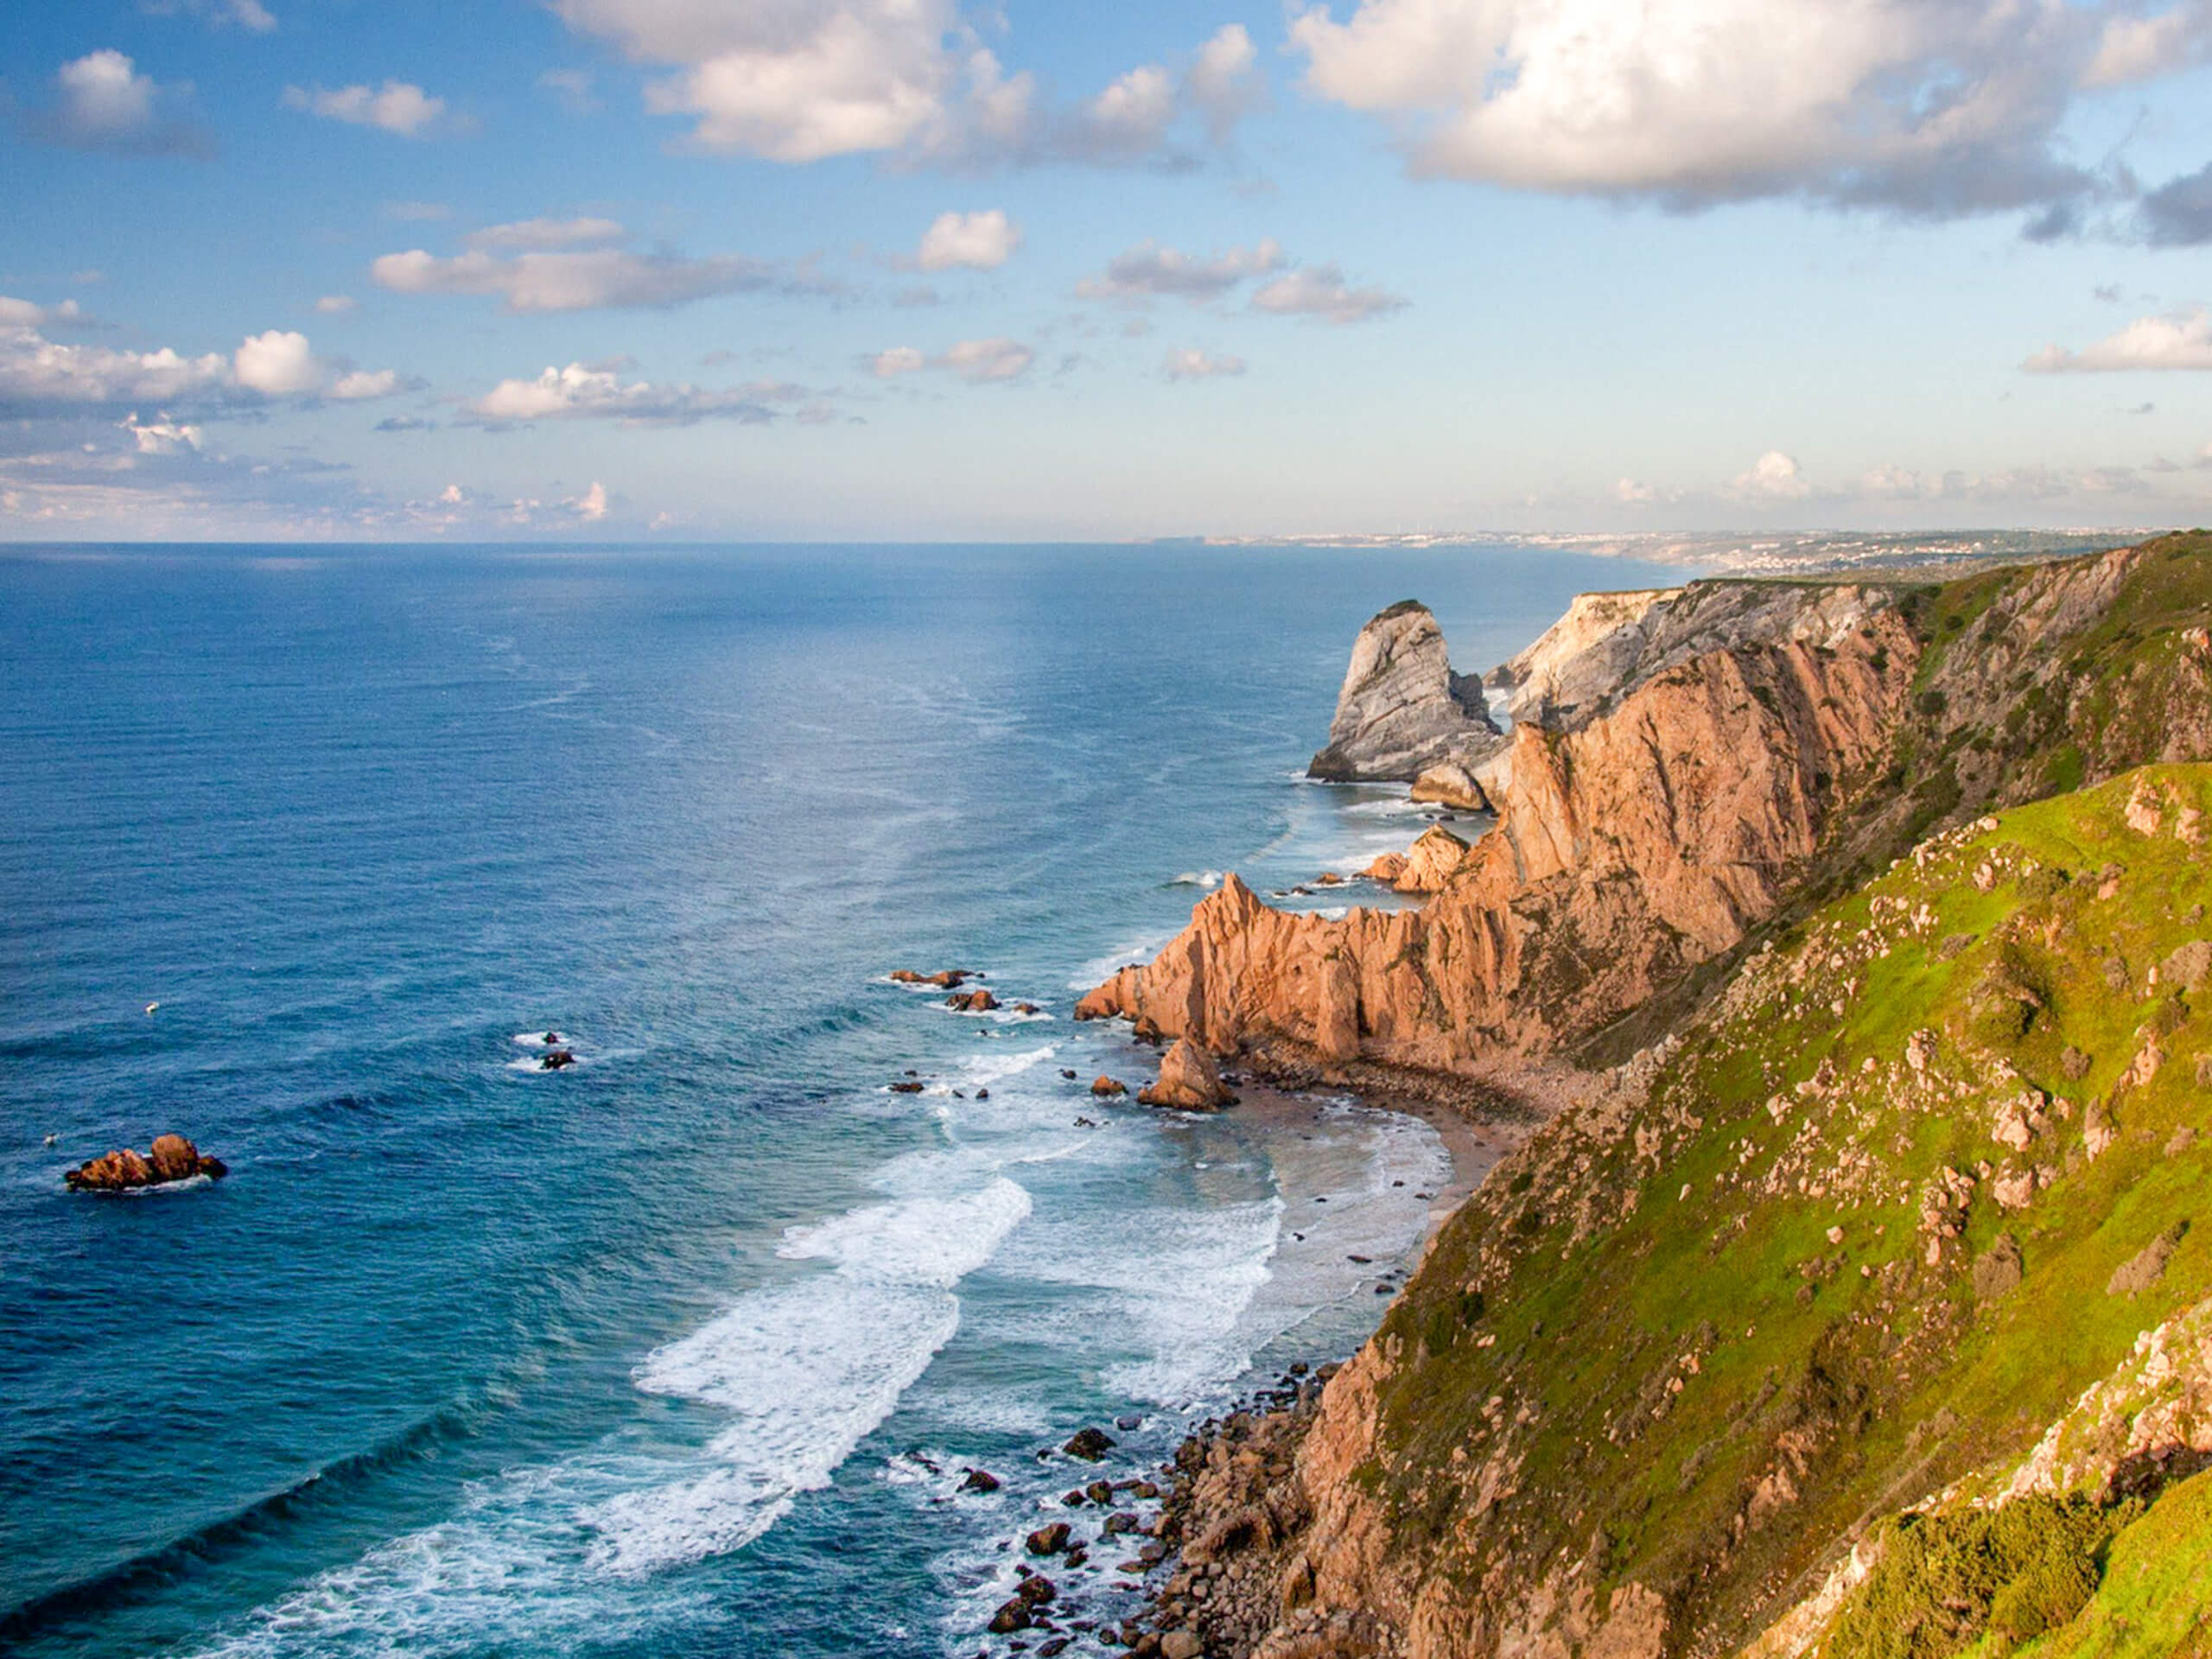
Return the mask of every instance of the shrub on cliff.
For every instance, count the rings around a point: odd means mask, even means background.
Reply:
[[[2103,1549],[2133,1510],[2104,1509],[2084,1497],[2026,1498],[1989,1510],[1906,1516],[1891,1524],[1881,1543],[1881,1560],[1834,1630],[1827,1651],[1829,1659],[1944,1659],[1989,1632],[2009,1643],[2023,1642],[2067,1624],[2088,1604],[2098,1587]]]

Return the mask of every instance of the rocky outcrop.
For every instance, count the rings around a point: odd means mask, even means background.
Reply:
[[[1457,760],[1445,760],[1422,771],[1414,781],[1408,795],[1414,803],[1440,804],[1471,810],[1486,810],[1490,802],[1468,767]]]
[[[229,1173],[222,1160],[201,1154],[190,1141],[173,1134],[156,1137],[147,1155],[125,1147],[90,1160],[64,1174],[68,1188],[78,1191],[117,1192],[174,1183],[202,1176],[218,1179]]]
[[[1357,638],[1330,730],[1328,745],[1313,758],[1307,774],[1325,781],[1413,781],[1425,770],[1449,760],[1468,766],[1498,747],[1503,741],[1490,717],[1480,683],[1452,674],[1444,635],[1428,609],[1408,600],[1382,611],[1363,626]]]
[[[1215,1111],[1236,1103],[1236,1096],[1224,1084],[1211,1054],[1186,1039],[1178,1039],[1164,1055],[1157,1081],[1140,1090],[1138,1099],[1141,1104],[1188,1110]]]
[[[1495,830],[1440,871],[1449,833],[1436,830],[1424,870],[1402,869],[1393,884],[1438,890],[1421,911],[1355,910],[1340,920],[1271,911],[1234,877],[1196,907],[1189,928],[1147,966],[1125,969],[1083,1001],[1077,1017],[1128,1014],[1141,1033],[1190,1038],[1220,1055],[1255,1043],[1287,1044],[1328,1061],[1369,1060],[1423,1070],[1464,1071],[1501,1052],[1538,1052],[1594,1031],[1701,962],[1732,948],[1774,909],[1821,839],[1837,807],[1882,764],[1907,707],[1919,645],[1885,588],[1721,583],[1722,594],[1677,601],[1628,670],[1631,687],[1602,711],[1565,730],[1523,723],[1478,773],[1500,816]]]
[[[1513,721],[1556,724],[1589,709],[1628,681],[1637,662],[1649,652],[1655,626],[1684,590],[1674,589],[1579,594],[1563,617],[1529,646],[1485,677],[1488,685],[1510,690],[1506,707]]]

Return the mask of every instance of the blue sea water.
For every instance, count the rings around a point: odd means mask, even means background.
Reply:
[[[1069,1022],[1076,991],[1170,937],[1224,868],[1277,889],[1407,842],[1421,823],[1398,791],[1306,785],[1357,624],[1407,595],[1435,607],[1464,671],[1510,655],[1583,588],[1663,583],[1669,571],[1525,548],[1379,552],[1172,547],[452,550],[16,549],[0,555],[0,1650],[35,1656],[969,1654],[1014,1573],[1006,1546],[1095,1471],[1039,1450],[1120,1418],[1108,1475],[1139,1473],[1259,1367],[1345,1351],[1377,1317],[1376,1279],[1415,1248],[1446,1158],[1428,1125],[1340,1100],[1205,1121],[1091,1101],[1093,1074],[1149,1075],[1124,1031]],[[170,1129],[230,1162],[230,1179],[126,1198],[66,1193],[65,1167]],[[1042,1014],[961,1015],[884,977],[894,967],[972,967]],[[1110,1548],[1063,1587],[1103,1618],[1132,1596]],[[573,1039],[579,1065],[537,1069],[545,1030]],[[1000,1474],[998,1493],[960,1491],[968,1466]]]

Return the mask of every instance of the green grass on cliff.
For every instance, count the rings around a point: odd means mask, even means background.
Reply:
[[[2212,1470],[2177,1484],[2115,1538],[2106,1551],[2099,1586],[2086,1607],[2060,1628],[2043,1638],[2010,1649],[2015,1659],[2212,1659]],[[1995,1659],[2006,1649],[2001,1639],[1989,1639],[1969,1650],[1970,1659]]]
[[[1683,1626],[1739,1642],[1814,1586],[1836,1544],[1973,1471],[2018,1457],[2152,1324],[2212,1293],[2212,1090],[2196,1078],[2212,1042],[2212,978],[2188,988],[2189,945],[2212,939],[2212,766],[2160,766],[2003,813],[1996,826],[1941,837],[1748,962],[1720,1002],[1689,1027],[1638,1110],[1592,1105],[1558,1122],[1469,1201],[1385,1323],[1381,1453],[1360,1478],[1385,1500],[1397,1538],[1469,1589],[1505,1550],[1525,1572],[1580,1567],[1601,1590],[1637,1580],[1667,1595]],[[2115,1294],[2114,1273],[2190,1221],[2155,1279]]]

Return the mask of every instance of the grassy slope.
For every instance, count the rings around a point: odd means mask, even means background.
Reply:
[[[2175,1485],[2113,1541],[2104,1566],[2102,1582],[2092,1602],[2066,1626],[2049,1637],[2012,1649],[2015,1659],[2206,1659],[2212,1655],[2212,1470]],[[1996,1659],[1996,1646],[1986,1643],[1970,1651],[1975,1659]]]
[[[2212,992],[2177,997],[2148,972],[2188,941],[2211,937],[2212,868],[2172,828],[2185,805],[2212,827],[2212,767],[2165,767],[2005,813],[1998,829],[1948,838],[1814,916],[1743,971],[1721,1004],[1691,1026],[1632,1126],[1592,1113],[1558,1124],[1460,1214],[1384,1328],[1401,1361],[1383,1395],[1383,1455],[1363,1474],[1386,1498],[1402,1540],[1470,1586],[1501,1548],[1535,1571],[1581,1559],[1601,1587],[1636,1580],[1661,1589],[1708,1647],[1745,1638],[1811,1580],[1840,1537],[1995,1459],[2018,1455],[2151,1324],[2212,1291],[2212,1217],[2180,1243],[2162,1280],[2133,1298],[2106,1294],[2109,1276],[2174,1221],[2196,1217],[2212,1187],[2212,1107],[2195,1079],[2196,1056],[2212,1047]],[[1923,1197],[1948,1170],[1976,1177],[1961,1233],[1928,1255]],[[1971,1265],[2003,1232],[2017,1241],[2026,1274],[2009,1294],[1980,1301]],[[1992,1138],[2000,1104],[2031,1087],[2050,1098],[2043,1128],[2024,1154]],[[2173,792],[2156,836],[2127,827],[2125,809],[2145,778]],[[2050,1185],[2010,1215],[1991,1198],[1997,1179],[2041,1166]],[[2165,1061],[2143,1087],[2120,1085],[2154,1029]],[[2119,1134],[2094,1160],[2084,1131],[2101,1104]],[[1484,1465],[1510,1495],[1484,1505]],[[2069,1048],[2090,1057],[2085,1075],[2069,1075]],[[1926,1067],[1905,1058],[1919,1031]]]

